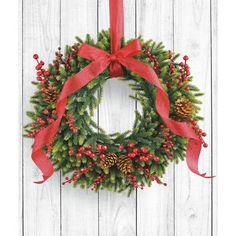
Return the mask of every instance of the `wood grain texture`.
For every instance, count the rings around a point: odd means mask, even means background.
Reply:
[[[217,214],[216,180],[206,180],[192,174],[188,169],[185,162],[175,166],[171,164],[163,180],[168,183],[167,188],[156,184],[127,198],[127,192],[119,194],[106,191],[101,191],[97,194],[67,185],[62,187],[60,181],[62,177],[57,173],[43,185],[36,185],[32,182],[41,178],[41,174],[31,160],[31,149],[32,141],[28,139],[22,139],[21,184],[21,218],[20,236],[27,236],[97,236],[191,236],[216,236]],[[209,146],[201,155],[200,169],[205,172],[216,174],[216,150],[215,133],[216,121],[215,115],[216,107],[216,37],[217,31],[216,21],[217,15],[216,0],[125,0],[125,38],[129,39],[141,35],[146,39],[153,39],[158,42],[162,41],[167,48],[190,56],[191,71],[194,77],[194,81],[206,94],[203,99],[202,114],[206,119],[200,124],[208,134],[207,139]],[[26,125],[29,121],[24,112],[32,109],[28,98],[33,94],[34,89],[30,82],[35,78],[35,64],[32,58],[33,53],[37,52],[46,64],[52,60],[56,49],[58,45],[64,46],[75,42],[74,36],[78,35],[83,38],[88,32],[96,39],[97,31],[109,28],[109,0],[22,0],[19,17],[22,22],[22,66],[21,70],[22,78],[22,123]],[[134,111],[137,104],[127,96],[132,92],[125,82],[115,79],[111,79],[106,83],[102,103],[95,118],[107,132],[124,131],[132,127],[135,116]]]
[[[61,192],[62,196],[61,200],[62,236],[93,235],[98,235],[98,194],[93,192],[89,190],[83,190],[79,188],[73,188],[73,185],[66,185],[62,187]],[[96,39],[97,35],[97,0],[92,0],[88,1],[84,0],[80,1],[76,0],[61,0],[61,44],[63,49],[66,44],[71,45],[76,42],[75,36],[79,35],[78,36],[84,39],[88,33]]]
[[[59,43],[59,12],[60,8],[59,0],[41,0],[35,1],[25,0],[23,3],[23,81],[23,124],[27,124],[30,120],[25,115],[26,111],[32,110],[32,107],[29,102],[29,98],[33,93],[34,89],[31,83],[31,81],[35,79],[35,62],[32,57],[33,53],[37,52],[42,60],[47,64],[53,57],[53,49],[56,48]],[[42,185],[37,185],[32,182],[42,178],[41,173],[40,173],[31,159],[31,149],[32,141],[28,139],[23,139],[23,178],[22,178],[24,186],[23,201],[24,210],[23,213],[23,231],[25,236],[58,236],[60,232],[60,188],[59,175],[55,174],[49,181]]]
[[[218,149],[217,146],[217,120],[217,80],[218,82],[217,73],[217,0],[211,0],[211,19],[210,23],[211,27],[211,92],[212,96],[211,103],[212,110],[211,129],[211,139],[212,143],[211,148],[212,155],[211,164],[211,175],[216,175],[216,178],[212,179],[211,182],[211,218],[212,216],[211,225],[211,235],[213,236],[217,236],[217,227],[218,223],[217,210],[217,201],[218,203],[217,194],[217,189],[218,191],[217,184],[217,159],[218,161],[217,154]]]
[[[148,235],[160,235],[165,236],[174,235],[174,167],[171,163],[167,170],[167,174],[164,176],[163,181],[167,182],[168,186],[164,187],[155,183],[149,188],[148,187],[143,190],[138,190],[138,200],[137,211],[138,215],[137,220],[137,230],[139,236]],[[167,49],[173,50],[173,0],[163,1],[159,1],[137,0],[137,31],[138,35],[141,35],[147,40],[151,38],[157,42],[163,42]]]
[[[209,149],[204,149],[201,154],[200,166],[200,170],[211,174],[211,160],[212,156],[211,149],[211,124],[212,115],[211,98],[211,36],[210,13],[211,15],[210,1],[202,0],[197,1],[193,0],[186,1],[184,0],[176,0],[174,12],[175,14],[175,33],[174,50],[181,53],[182,55],[187,54],[190,58],[189,62],[192,74],[194,77],[194,84],[198,85],[205,95],[202,99],[204,104],[202,107],[201,115],[205,117],[205,121],[200,124],[203,129],[208,133],[206,140],[209,145]],[[188,235],[205,236],[211,235],[211,223],[212,219],[211,214],[211,180],[201,178],[191,173],[186,166],[186,162],[184,162],[177,166],[176,167],[175,186],[176,193],[175,208],[176,236]]]
[[[99,235],[102,236],[131,236],[136,235],[136,197],[135,193],[128,198],[127,197],[127,191],[119,194],[106,191],[99,191]],[[128,97],[133,92],[128,88],[128,84],[122,81],[118,81],[117,79],[112,79],[106,83],[102,103],[99,108],[99,123],[108,133],[121,132],[131,128],[135,117],[134,112],[135,106],[135,102]],[[135,38],[135,0],[124,1],[125,13],[125,38]],[[99,30],[105,29],[109,28],[109,0],[99,0]]]

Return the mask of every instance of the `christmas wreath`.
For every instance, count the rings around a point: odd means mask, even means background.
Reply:
[[[135,92],[136,96],[130,95],[131,99],[137,100],[142,106],[142,112],[136,111],[136,118],[132,129],[122,133],[107,134],[93,119],[94,111],[101,101],[104,84],[110,77],[108,69],[82,88],[69,96],[65,114],[62,119],[58,133],[53,142],[43,147],[57,170],[61,170],[64,175],[73,171],[72,177],[66,177],[65,183],[73,183],[83,188],[102,189],[107,189],[120,192],[128,188],[132,190],[138,187],[142,188],[146,185],[150,186],[152,181],[162,183],[159,178],[163,176],[166,167],[171,161],[177,163],[185,158],[187,139],[174,134],[164,123],[156,111],[155,107],[156,87],[147,81],[128,70],[124,68],[124,76],[119,79],[129,81],[131,89]],[[77,56],[81,44],[85,43],[109,51],[110,45],[110,36],[109,31],[102,31],[99,35],[97,44],[88,34],[84,42],[77,36],[77,42],[72,46],[67,46],[63,55],[60,48],[55,54],[56,58],[46,71],[43,67],[45,62],[39,61],[37,53],[33,56],[37,63],[36,67],[37,73],[37,82],[32,82],[38,89],[30,100],[34,105],[35,112],[26,112],[33,122],[25,126],[28,137],[33,137],[39,132],[53,122],[57,117],[55,108],[57,99],[66,81],[72,76],[88,65],[90,61]],[[198,97],[203,95],[196,86],[191,84],[192,80],[187,56],[183,56],[184,62],[175,62],[178,56],[169,51],[165,50],[162,43],[157,44],[151,40],[145,42],[140,38],[143,51],[137,59],[153,67],[169,97],[171,106],[170,115],[175,120],[188,122],[203,142],[204,147],[208,147],[201,137],[206,135],[197,125],[197,121],[203,119],[198,116],[200,102]]]

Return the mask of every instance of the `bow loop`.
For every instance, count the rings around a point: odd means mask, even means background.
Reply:
[[[79,56],[86,59],[93,61],[97,60],[98,58],[107,57],[109,54],[101,49],[90,45],[85,43],[83,43],[80,48],[79,53],[78,51],[78,56]]]

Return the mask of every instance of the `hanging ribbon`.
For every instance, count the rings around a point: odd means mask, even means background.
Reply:
[[[78,56],[85,58],[92,61],[89,65],[84,68],[78,73],[69,78],[65,83],[56,104],[57,119],[49,126],[38,133],[35,137],[32,154],[32,159],[43,174],[43,180],[35,183],[42,183],[48,179],[53,174],[54,170],[52,163],[42,150],[42,147],[50,143],[57,132],[67,104],[67,97],[87,84],[105,70],[110,65],[110,76],[115,77],[122,76],[123,73],[121,65],[122,65],[157,87],[156,104],[156,110],[168,128],[177,135],[188,138],[186,158],[189,169],[196,174],[206,178],[212,178],[205,176],[206,174],[200,174],[198,168],[198,162],[201,149],[202,143],[191,127],[187,123],[174,121],[169,118],[170,104],[168,97],[161,84],[154,70],[146,64],[132,57],[143,52],[142,50],[140,42],[137,38],[120,50],[120,42],[124,34],[123,0],[110,0],[110,22],[111,44],[111,54],[100,49],[87,44],[82,44],[78,54]]]

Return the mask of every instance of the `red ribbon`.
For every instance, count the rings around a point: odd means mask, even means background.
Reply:
[[[53,174],[54,170],[52,163],[42,150],[42,147],[50,143],[57,132],[67,104],[67,97],[87,84],[101,73],[110,65],[110,76],[115,77],[122,76],[123,73],[121,65],[122,65],[157,87],[156,104],[156,110],[166,125],[175,134],[189,139],[187,149],[186,158],[189,169],[196,174],[206,178],[205,174],[200,174],[198,170],[198,162],[201,149],[202,143],[191,127],[187,123],[174,121],[169,118],[170,104],[168,97],[161,84],[154,70],[146,64],[132,57],[139,54],[143,51],[142,50],[140,42],[137,38],[120,50],[120,42],[123,35],[123,0],[110,0],[111,51],[112,53],[110,54],[100,49],[87,44],[82,44],[78,56],[85,58],[92,61],[89,65],[84,68],[78,73],[69,78],[65,83],[59,98],[56,104],[56,109],[58,117],[52,124],[38,133],[35,137],[35,141],[33,146],[32,157],[37,166],[43,173],[43,180],[35,183],[42,183],[48,179]]]

